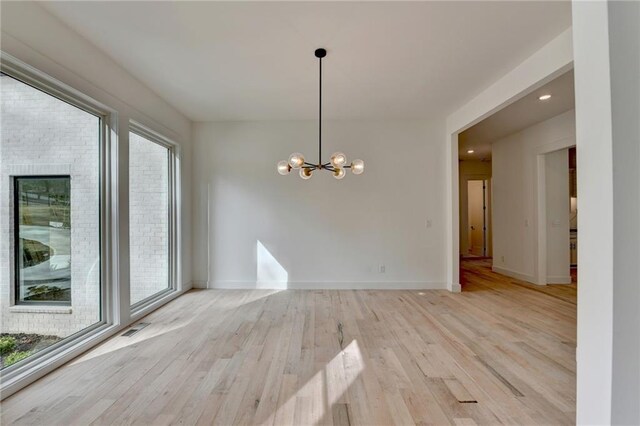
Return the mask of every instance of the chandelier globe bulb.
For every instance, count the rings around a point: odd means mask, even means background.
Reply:
[[[289,165],[290,165],[292,169],[298,169],[303,166],[305,161],[304,156],[300,153],[296,152],[296,153],[291,154],[289,158]]]
[[[359,159],[355,159],[351,164],[351,170],[353,174],[358,175],[363,173],[364,171],[364,161]]]
[[[347,163],[347,159],[345,154],[341,152],[336,152],[332,154],[330,159],[331,163],[334,167],[339,168],[343,167]]]
[[[311,178],[312,176],[312,172],[311,168],[300,168],[299,174],[302,179],[307,180]]]
[[[285,175],[289,174],[292,168],[291,167],[287,160],[283,160],[277,163],[277,170],[280,175]]]

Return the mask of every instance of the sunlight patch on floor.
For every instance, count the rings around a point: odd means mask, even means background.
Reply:
[[[358,379],[365,368],[364,360],[357,341],[353,340],[328,363],[324,367],[320,366],[319,370],[283,404],[277,408],[276,418],[283,416],[283,413],[293,413],[297,407],[305,407],[304,411],[308,416],[304,419],[306,424],[316,424],[324,423],[323,418],[332,416],[332,407],[338,403],[346,403],[346,394],[351,385]]]

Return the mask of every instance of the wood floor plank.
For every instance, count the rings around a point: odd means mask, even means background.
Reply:
[[[151,425],[193,424],[330,425],[453,424],[457,425],[506,424],[570,424],[575,422],[576,285],[536,286],[493,273],[487,260],[462,261],[462,294],[441,291],[333,291],[193,290],[144,318],[150,325],[131,337],[116,336],[0,403],[1,424],[70,425],[99,425],[122,424]]]

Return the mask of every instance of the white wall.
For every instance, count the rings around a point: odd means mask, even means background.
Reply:
[[[580,281],[578,288],[578,346],[577,350],[578,380],[577,423],[582,424],[640,424],[640,302],[640,223],[640,125],[638,119],[640,115],[640,2],[583,2],[575,1],[573,7],[576,70],[575,68],[578,163],[578,209],[580,213],[579,259]]]
[[[640,424],[640,230],[640,110],[640,2],[610,2],[609,10],[612,112],[614,178],[614,251],[615,285],[613,301],[613,351],[612,424]]]
[[[611,424],[612,419],[613,287],[614,278],[613,263],[613,179],[611,103],[611,87],[609,47],[608,6],[606,1],[584,2],[573,1],[572,12],[575,46],[575,73],[577,162],[578,210],[580,214],[580,232],[578,243],[579,284],[578,288],[577,373],[577,424]]]
[[[195,236],[194,265],[195,278],[202,286],[254,288],[258,286],[277,287],[283,283],[256,283],[271,280],[272,275],[258,276],[257,260],[270,262],[270,255],[282,266],[272,265],[275,277],[286,276],[287,286],[301,288],[445,288],[444,248],[444,153],[441,141],[442,127],[417,121],[330,121],[325,123],[323,132],[325,161],[334,150],[341,150],[351,159],[362,158],[366,165],[364,174],[357,176],[349,174],[340,182],[326,172],[319,172],[306,182],[295,175],[281,176],[276,173],[276,162],[299,150],[313,161],[317,161],[317,123],[312,121],[298,122],[254,122],[198,123],[194,125],[194,143],[195,223],[198,231]],[[386,273],[379,273],[380,264],[385,264]]]
[[[574,109],[492,143],[493,193],[493,266],[495,271],[531,282],[544,283],[545,277],[538,277],[538,183],[540,177],[538,167],[539,155],[575,145],[575,126]],[[568,250],[568,221],[563,220],[560,226],[553,229],[553,233],[564,233],[566,227],[567,237],[564,245]],[[568,169],[564,181],[551,183],[567,186],[567,204],[568,200]],[[568,218],[568,207],[563,217]],[[565,280],[568,272],[568,257]],[[558,241],[552,237],[551,242]],[[551,216],[558,217],[558,213]],[[554,265],[553,270],[558,271]]]
[[[570,213],[569,170],[568,149],[562,149],[544,155],[545,169],[545,189],[546,195],[545,199],[546,221],[546,240],[547,284],[566,284],[571,283],[570,268],[570,249],[569,245],[570,239],[569,223]]]
[[[121,208],[120,225],[121,244],[118,251],[122,289],[128,289],[128,248],[126,244],[128,232],[127,190],[128,172],[128,123],[131,119],[164,135],[179,144],[178,152],[180,168],[186,172],[182,173],[181,198],[181,254],[184,266],[181,271],[181,282],[186,289],[190,286],[191,278],[190,258],[191,252],[191,194],[190,190],[191,134],[190,121],[98,49],[33,2],[2,2],[1,27],[2,35],[0,47],[3,51],[89,96],[117,112],[118,118],[118,148],[120,193],[119,198]],[[122,322],[127,323],[129,315],[128,290],[120,293],[122,309],[120,313]]]

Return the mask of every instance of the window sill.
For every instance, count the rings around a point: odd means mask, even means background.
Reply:
[[[9,306],[9,313],[39,313],[62,314],[72,314],[72,306],[55,306],[35,305],[31,306],[19,305]]]

